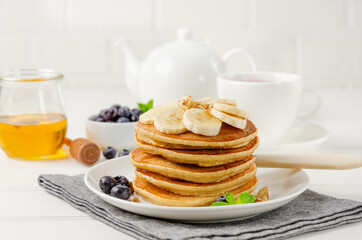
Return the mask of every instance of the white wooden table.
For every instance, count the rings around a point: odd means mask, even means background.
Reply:
[[[71,159],[33,162],[13,160],[6,157],[4,153],[0,151],[0,240],[21,239],[88,239],[132,239],[132,238],[104,224],[93,219],[86,214],[72,207],[58,198],[47,193],[37,185],[37,178],[40,173],[58,173],[71,175],[84,173],[89,168]],[[330,139],[317,151],[349,153],[362,156],[362,89],[318,90],[324,101],[321,110],[311,121],[322,125],[329,129],[331,134]],[[98,90],[96,91],[85,90],[81,91],[64,91],[68,118],[68,138],[85,137],[84,122],[86,117],[114,103],[119,103],[129,106],[135,106],[135,101],[126,91],[120,91]],[[311,180],[310,189],[323,194],[360,201],[362,201],[362,167],[361,169],[337,171],[327,170],[307,170]],[[295,239],[339,239],[350,236],[358,236],[362,234],[362,222],[327,230],[307,234],[296,237]]]

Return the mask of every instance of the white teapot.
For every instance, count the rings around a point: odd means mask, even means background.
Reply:
[[[116,44],[121,44],[125,57],[125,74],[127,86],[130,92],[139,99],[145,102],[154,98],[154,104],[157,105],[169,102],[181,97],[191,95],[196,99],[208,96],[215,98],[217,97],[216,80],[218,74],[225,72],[225,64],[231,56],[238,53],[243,54],[250,62],[254,69],[255,65],[252,59],[244,49],[238,48],[228,51],[222,58],[212,49],[207,46],[203,43],[192,39],[190,29],[179,29],[176,40],[165,44],[156,48],[147,56],[143,62],[137,56],[126,39],[120,39]]]

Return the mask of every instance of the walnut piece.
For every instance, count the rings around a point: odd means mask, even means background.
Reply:
[[[269,191],[267,186],[264,186],[266,187],[261,188],[255,196],[256,200],[255,202],[261,202],[269,200]]]

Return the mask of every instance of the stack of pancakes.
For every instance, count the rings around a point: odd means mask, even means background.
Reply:
[[[246,129],[239,129],[223,123],[217,136],[206,136],[195,134],[189,131],[181,134],[166,134],[157,130],[153,124],[145,124],[138,122],[135,129],[136,133],[135,137],[138,147],[131,152],[130,157],[133,164],[136,168],[133,186],[136,192],[144,199],[154,204],[168,206],[191,207],[209,205],[222,195],[228,192],[236,196],[243,192],[253,192],[257,184],[255,158],[253,154],[260,142],[256,135],[257,129],[251,121],[247,120]]]

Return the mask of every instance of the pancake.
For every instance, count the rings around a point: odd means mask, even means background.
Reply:
[[[176,194],[157,187],[139,177],[135,176],[133,183],[134,191],[139,194],[142,198],[151,203],[158,205],[168,206],[187,207],[208,206],[216,200],[220,196],[203,196],[199,197],[191,196],[185,196]],[[228,191],[236,197],[241,193],[246,192],[252,193],[255,189],[258,181],[256,176],[249,181],[238,187],[230,191]]]
[[[148,153],[160,155],[169,160],[181,163],[189,164],[193,164],[204,167],[216,166],[221,165],[240,160],[248,156],[252,155],[258,146],[259,144],[259,140],[257,136],[246,145],[239,148],[227,149],[217,149],[193,150],[171,149],[163,148],[148,144],[142,141],[137,138],[135,138],[137,145],[143,150]]]
[[[141,140],[151,145],[152,145],[165,148],[174,149],[205,149],[205,147],[203,146],[191,146],[178,144],[174,144],[165,142],[159,141],[149,136],[145,135],[141,133],[136,133],[136,137]],[[249,142],[245,142],[243,143],[238,145],[227,147],[206,147],[209,149],[221,149],[226,148],[224,149],[233,148],[238,148],[243,146],[247,144]]]
[[[223,165],[211,167],[202,167],[194,165],[188,164],[182,164],[170,161],[166,159],[159,155],[155,155],[144,152],[141,148],[137,148],[130,152],[130,156],[133,165],[137,168],[157,173],[170,178],[180,179],[182,180],[199,183],[209,183],[223,180],[243,171],[250,167],[255,161],[255,157],[251,155],[239,161],[234,162]]]
[[[135,128],[136,134],[147,137],[164,143],[182,145],[202,147],[205,149],[210,148],[232,148],[235,146],[239,146],[245,143],[249,142],[256,137],[257,132],[256,128],[252,122],[248,120],[247,124],[245,129],[241,129],[235,128],[227,124],[223,123],[220,130],[219,134],[215,136],[206,136],[195,134],[189,131],[181,134],[166,134],[161,132],[155,128],[153,124],[145,124],[138,122]]]
[[[224,180],[211,183],[196,183],[180,180],[169,178],[157,173],[151,172],[146,170],[136,169],[135,174],[139,177],[152,184],[158,187],[166,190],[180,195],[193,196],[209,196],[222,195],[231,190],[234,189],[255,177],[256,173],[256,167],[254,163],[246,170]]]

